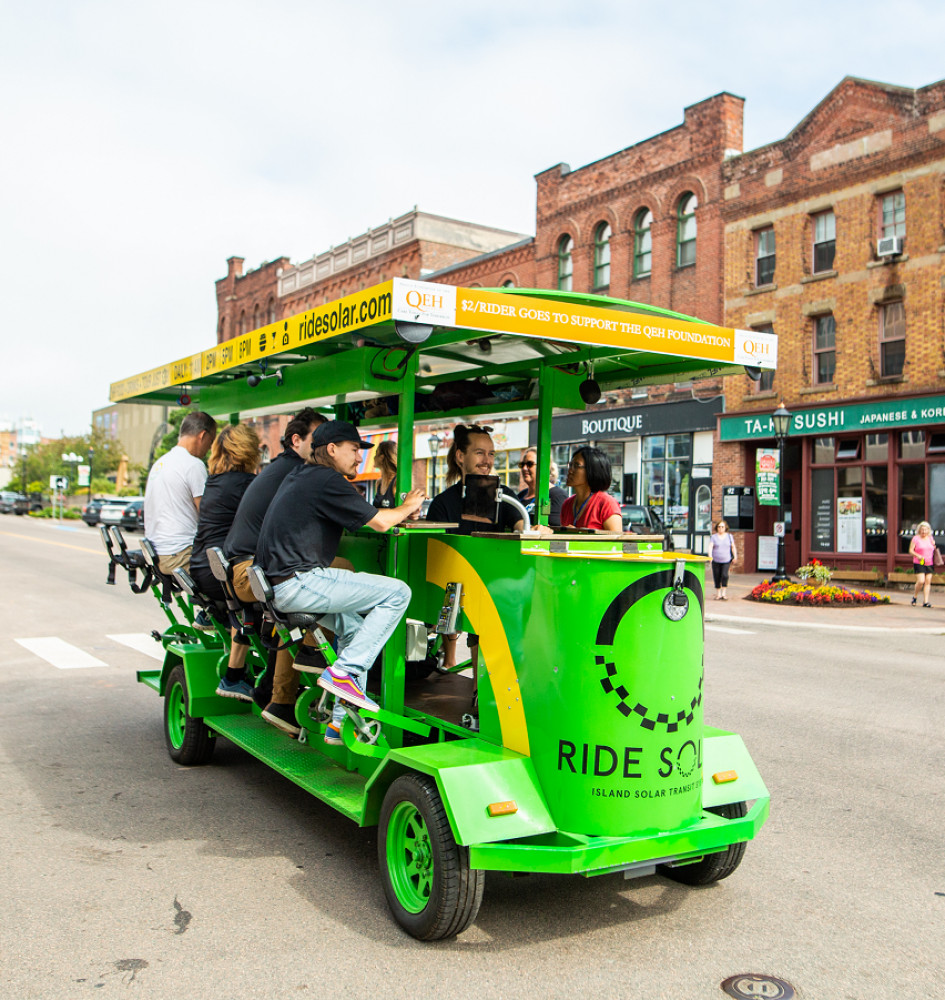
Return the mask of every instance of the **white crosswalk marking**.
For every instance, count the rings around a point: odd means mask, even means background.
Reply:
[[[16,639],[17,643],[59,669],[71,669],[108,666],[104,662],[89,654],[75,646],[56,637],[44,637],[40,638]]]
[[[151,636],[145,633],[134,633],[130,634],[110,634],[105,637],[144,654],[156,660],[163,661],[165,653],[162,645],[155,642]]]
[[[755,634],[753,631],[745,629],[735,628],[730,628],[708,624],[704,626],[707,632],[711,631],[737,635],[750,635]]]

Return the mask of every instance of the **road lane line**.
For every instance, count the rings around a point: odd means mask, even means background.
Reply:
[[[159,661],[163,661],[165,654],[164,648],[160,643],[156,643],[150,635],[145,633],[132,633],[130,634],[110,634],[105,637],[109,639],[146,655]]]
[[[706,625],[704,630],[708,631],[740,635],[751,635],[755,634],[753,631],[745,629],[728,628],[726,627],[711,625]]]
[[[104,551],[101,547],[97,549],[77,546],[68,543],[33,537],[7,531],[0,531],[0,535],[5,535],[11,537],[72,549],[104,557]]]
[[[43,638],[15,639],[17,643],[59,669],[71,669],[108,666],[107,664],[77,647],[57,637],[41,637]]]

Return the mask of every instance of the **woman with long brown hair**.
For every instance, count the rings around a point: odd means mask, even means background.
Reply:
[[[396,499],[397,449],[396,441],[391,440],[384,440],[377,445],[374,454],[374,464],[381,476],[372,504],[377,508],[392,508],[398,506]]]
[[[226,425],[213,442],[208,462],[209,474],[199,509],[198,527],[190,563],[190,573],[202,592],[221,602],[226,600],[221,585],[210,571],[206,550],[214,546],[222,546],[236,515],[240,500],[255,476],[260,457],[260,442],[255,432],[243,424]],[[241,643],[234,628],[228,668],[217,689],[216,694],[245,701],[253,701],[253,689],[245,680],[246,645]]]

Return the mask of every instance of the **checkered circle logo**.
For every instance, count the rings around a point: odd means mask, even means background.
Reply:
[[[604,695],[617,695],[616,709],[627,719],[635,720],[643,729],[673,734],[692,724],[696,711],[702,703],[704,678],[704,671],[700,676],[696,692],[687,705],[673,713],[654,710],[636,699],[618,679],[618,668],[611,655],[595,655],[596,666],[604,668],[605,676],[599,679]],[[596,643],[599,647],[613,646],[617,630],[623,618],[633,605],[644,596],[673,587],[673,571],[668,569],[641,578],[618,594],[604,613],[597,632]],[[702,611],[704,602],[702,584],[693,572],[686,570],[682,584],[695,595]]]

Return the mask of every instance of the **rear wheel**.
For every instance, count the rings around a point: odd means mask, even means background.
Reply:
[[[427,775],[407,774],[395,780],[385,796],[380,815],[378,850],[385,895],[396,920],[409,934],[421,940],[438,940],[458,935],[474,921],[481,903],[485,872],[470,869],[467,849],[456,843],[434,780]]]
[[[202,719],[190,717],[187,707],[189,700],[186,678],[183,666],[179,664],[172,669],[168,678],[165,694],[164,708],[165,738],[169,754],[175,762],[185,765],[198,765],[208,763],[212,757],[216,742]]]
[[[739,842],[729,846],[726,850],[705,856],[700,861],[678,867],[660,866],[657,872],[673,880],[687,885],[698,886],[710,884],[728,877],[737,869],[745,853],[746,842]],[[706,810],[728,819],[742,818],[747,814],[747,805],[744,801],[710,808]]]

